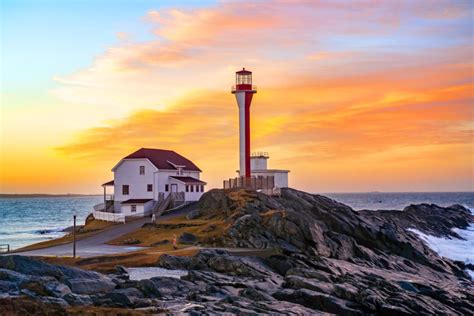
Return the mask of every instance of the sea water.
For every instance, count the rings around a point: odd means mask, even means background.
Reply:
[[[57,197],[13,198],[0,198],[0,244],[9,244],[11,249],[15,249],[39,242],[60,237],[66,234],[62,230],[73,225],[73,214],[75,209],[77,217],[77,225],[84,224],[86,216],[92,212],[93,206],[102,202],[103,196],[81,196],[79,197]]]

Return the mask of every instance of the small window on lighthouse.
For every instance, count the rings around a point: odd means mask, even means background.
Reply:
[[[144,175],[145,173],[145,166],[139,166],[139,173],[140,175]]]

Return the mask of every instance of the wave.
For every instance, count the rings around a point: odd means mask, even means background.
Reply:
[[[456,228],[451,229],[458,234],[462,239],[445,237],[438,237],[426,234],[414,228],[408,228],[408,230],[414,233],[430,248],[436,252],[441,256],[448,258],[452,260],[462,261],[467,264],[474,264],[474,242],[474,224],[470,224],[466,229],[460,229]],[[474,271],[469,269],[465,270],[470,274],[471,278],[474,279]]]
[[[40,235],[44,235],[58,233],[64,233],[65,228],[67,227],[61,227],[59,228],[44,229],[26,230],[20,231],[0,232],[0,236],[23,235],[22,234]]]

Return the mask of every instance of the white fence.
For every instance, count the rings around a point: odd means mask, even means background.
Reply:
[[[124,215],[119,213],[113,213],[105,212],[95,211],[92,213],[95,219],[100,220],[112,222],[116,222],[125,223],[126,219]]]

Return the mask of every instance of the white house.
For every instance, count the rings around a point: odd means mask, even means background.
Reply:
[[[204,191],[206,182],[200,180],[201,170],[190,160],[171,150],[142,148],[122,159],[111,169],[114,173],[114,180],[102,184],[104,191],[104,203],[94,207],[95,212],[94,216],[100,215],[96,212],[118,213],[124,216],[148,214],[151,209],[166,198],[171,193],[181,192],[185,202],[199,200]],[[114,195],[107,195],[107,187],[113,187]]]

